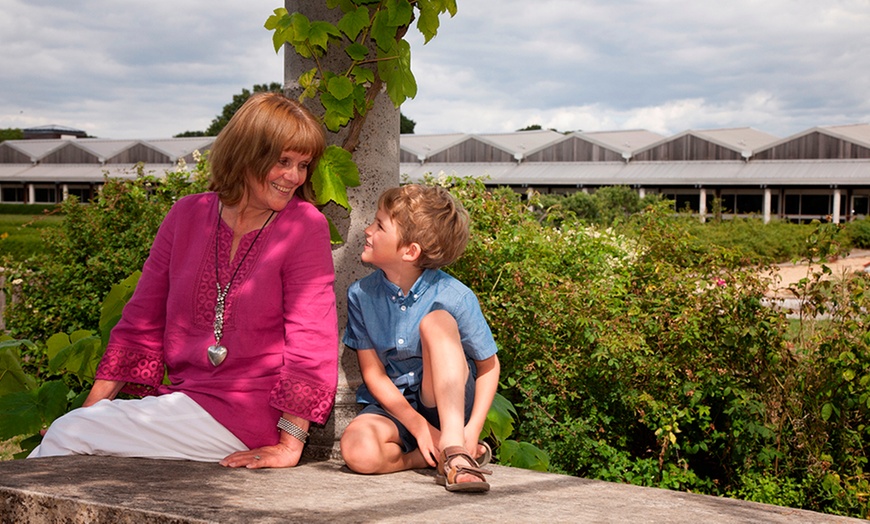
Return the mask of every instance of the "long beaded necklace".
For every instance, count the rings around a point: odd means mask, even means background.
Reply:
[[[212,365],[216,367],[226,359],[228,351],[226,347],[221,344],[222,337],[226,299],[231,286],[244,262],[263,230],[276,213],[273,210],[251,243],[223,289],[221,287],[219,277],[219,271],[218,254],[219,248],[220,226],[223,206],[219,202],[219,209],[215,245],[215,273],[217,293],[217,298],[215,306],[215,317],[213,326],[215,339],[215,344],[208,347],[207,352],[207,356]]]

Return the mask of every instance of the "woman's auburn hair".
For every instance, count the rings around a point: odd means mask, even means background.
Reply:
[[[415,242],[421,247],[421,253],[416,266],[426,269],[436,269],[449,265],[463,254],[469,239],[469,214],[458,200],[447,190],[442,187],[410,184],[404,186],[388,189],[379,198],[378,207],[384,211],[395,224],[398,232],[400,246],[407,246]]]
[[[209,190],[217,193],[224,205],[231,206],[239,203],[246,193],[248,183],[264,183],[270,171],[280,159],[282,153],[288,150],[311,156],[305,183],[296,191],[300,197],[311,203],[315,202],[311,176],[326,146],[325,132],[319,120],[302,104],[279,93],[268,92],[253,94],[233,116],[217,137],[209,154],[211,173]]]

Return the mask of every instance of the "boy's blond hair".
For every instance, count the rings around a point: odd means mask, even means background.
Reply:
[[[421,254],[417,261],[417,266],[426,269],[436,269],[449,265],[463,254],[469,238],[469,215],[459,202],[443,187],[412,184],[386,190],[379,198],[378,207],[388,214],[398,230],[400,246],[407,246],[414,242],[421,246]]]

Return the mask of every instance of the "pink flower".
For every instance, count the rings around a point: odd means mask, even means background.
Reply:
[[[716,285],[722,287],[726,285],[726,283],[723,279],[719,278],[716,281]]]

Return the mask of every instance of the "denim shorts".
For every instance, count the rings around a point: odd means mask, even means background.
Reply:
[[[375,414],[384,416],[391,420],[397,427],[403,450],[406,454],[418,448],[416,437],[402,424],[377,403],[365,404],[359,414]],[[431,408],[422,404],[419,387],[415,390],[405,389],[404,396],[409,404],[429,422],[435,428],[440,429],[440,422],[437,407]],[[465,388],[465,423],[470,419],[474,401],[476,379],[470,371]]]

